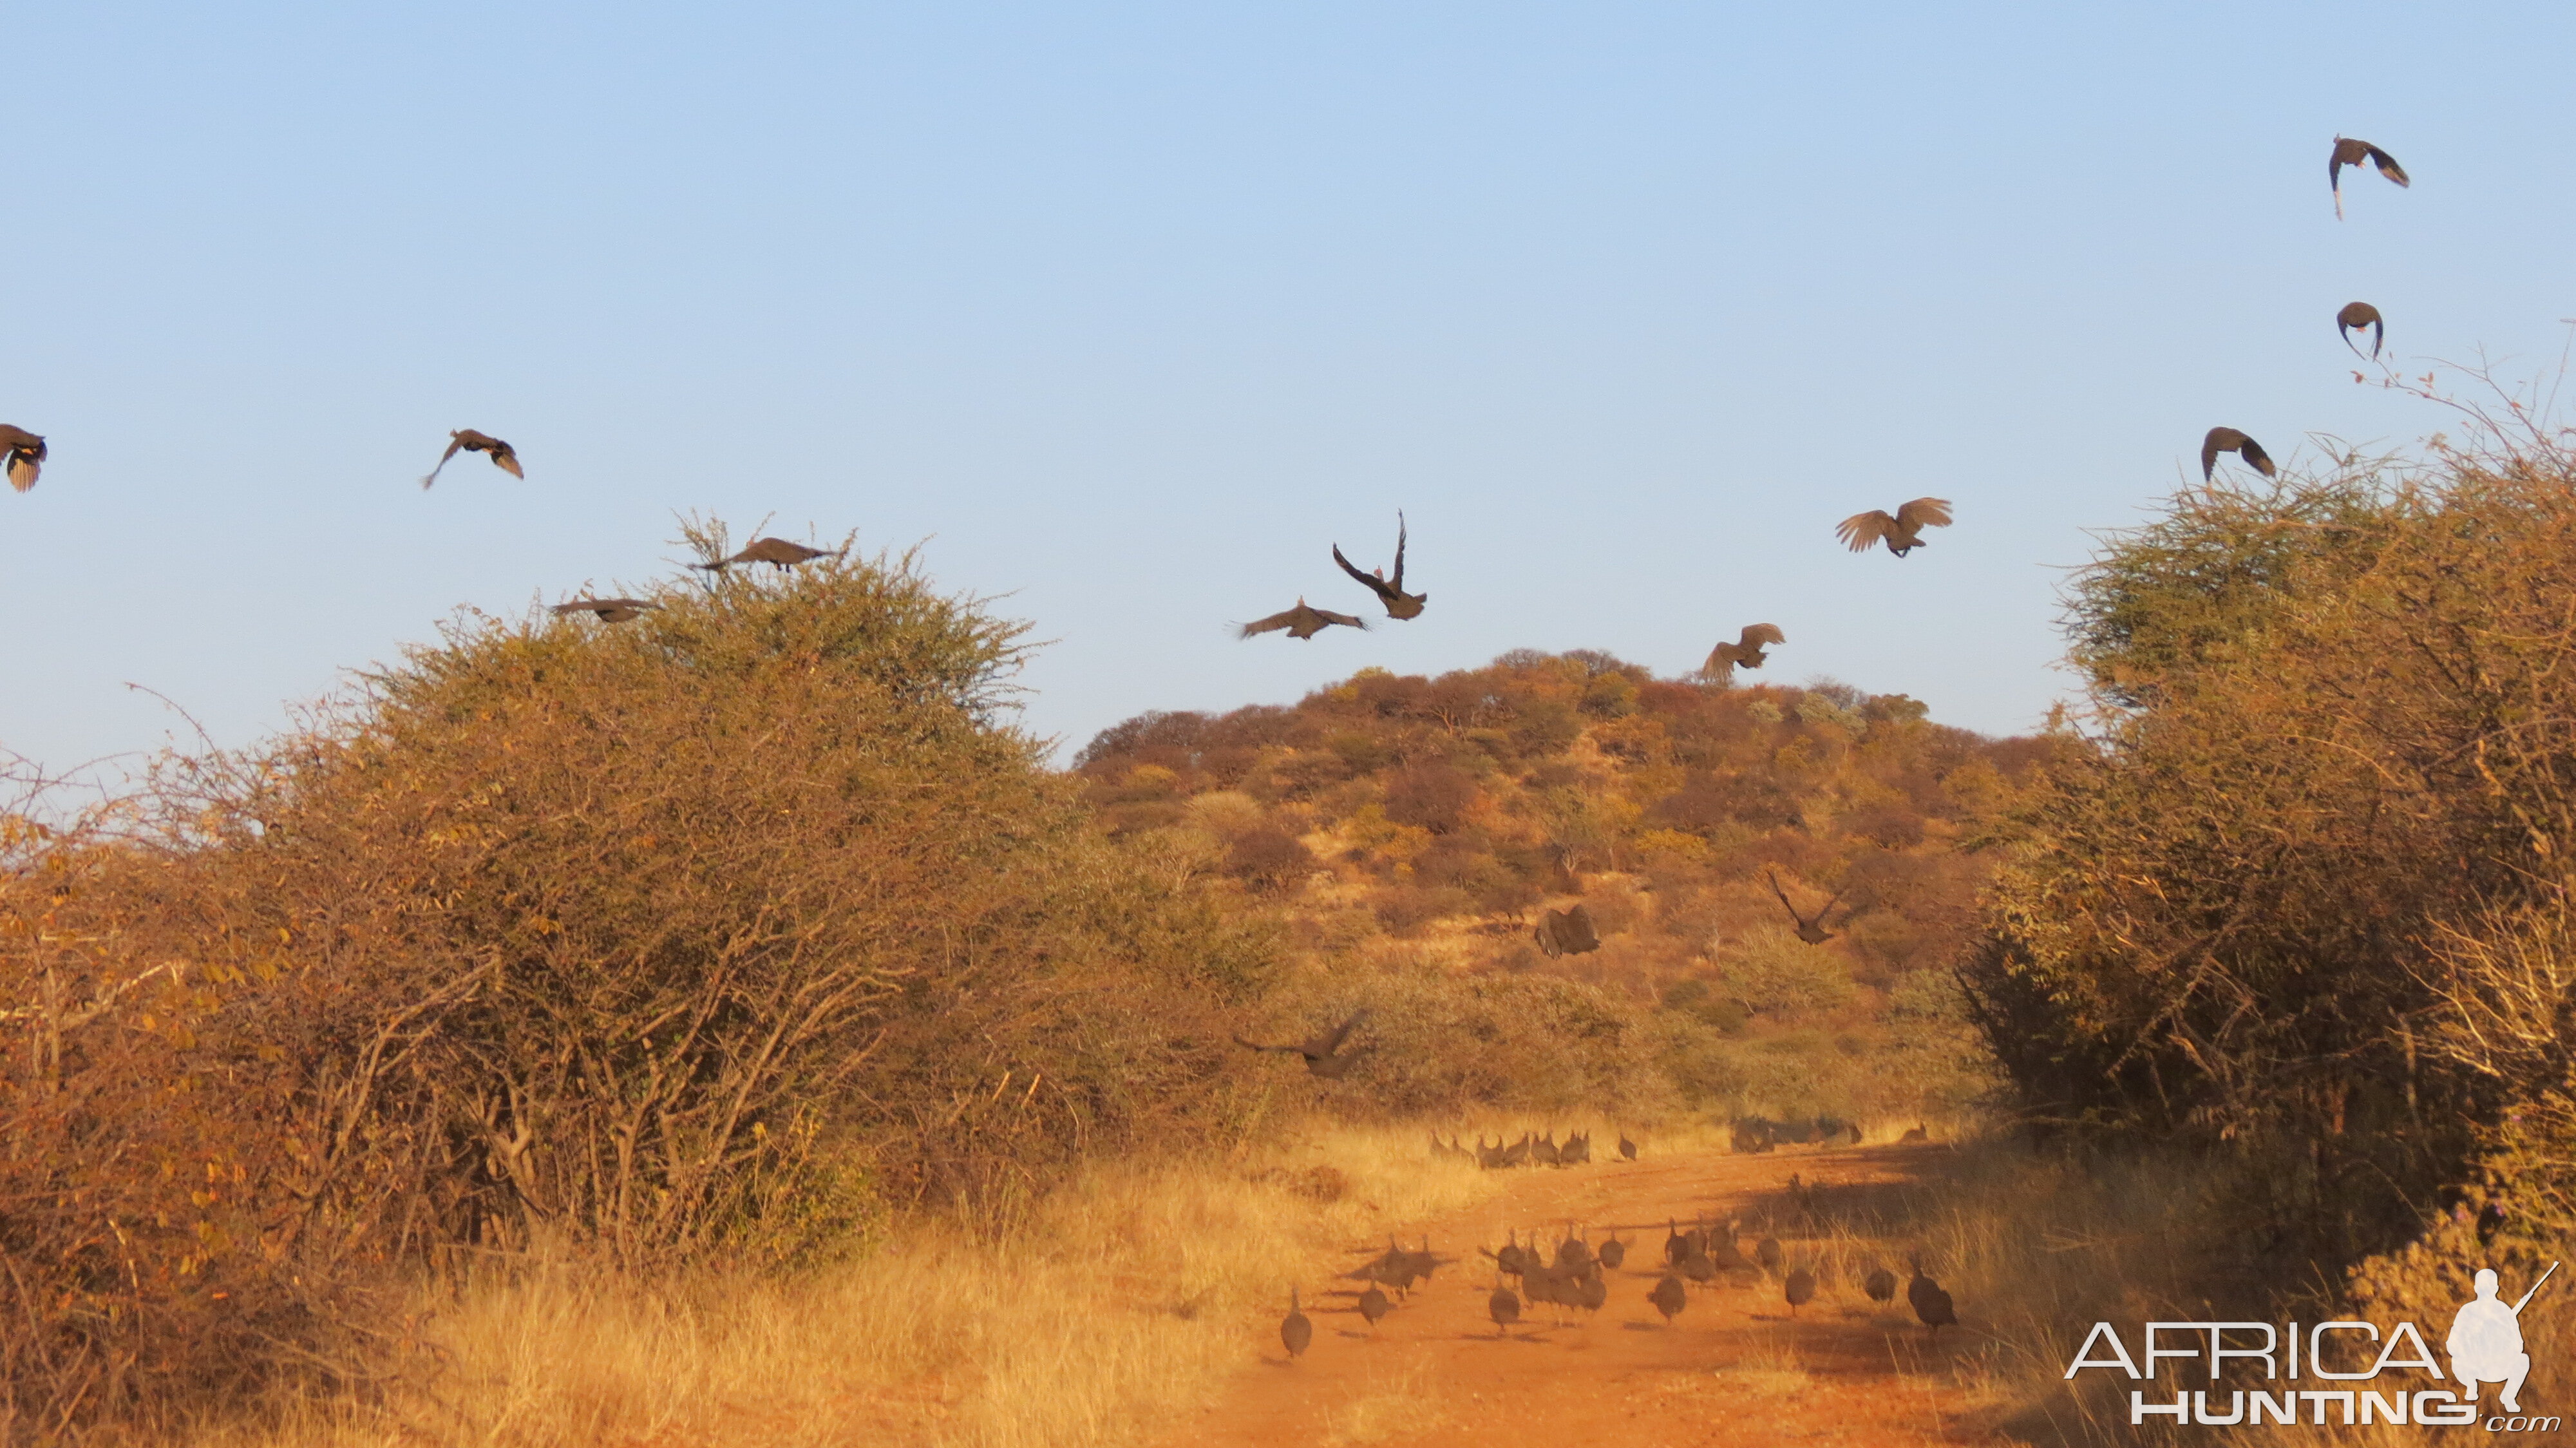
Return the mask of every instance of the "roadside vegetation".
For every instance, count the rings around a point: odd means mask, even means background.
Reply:
[[[164,759],[145,788],[74,815],[35,799],[0,822],[0,1425],[17,1441],[89,1436],[562,1442],[581,1435],[779,1440],[784,1401],[899,1400],[954,1442],[1102,1441],[1131,1431],[1154,1391],[1218,1364],[1248,1305],[1318,1265],[1318,1245],[1491,1190],[1473,1169],[1429,1161],[1413,1121],[1669,1127],[1749,1114],[1891,1123],[1960,1109],[1985,1087],[1943,962],[1974,923],[1974,825],[2038,756],[1925,722],[1920,705],[1832,686],[1731,691],[1662,681],[1604,656],[1522,656],[1433,682],[1369,672],[1295,707],[1206,722],[1235,743],[1183,751],[1174,715],[1113,729],[1061,774],[1009,711],[1022,628],[934,588],[909,556],[669,583],[637,622],[468,616],[263,748]],[[1293,1039],[1365,1006],[1361,1066],[1329,1083],[1231,1038]],[[1550,959],[1531,940],[1538,911],[1581,903],[1599,924],[1600,949]],[[1823,946],[1788,935],[1772,877],[1808,910],[1838,896]],[[789,1350],[770,1321],[829,1319],[848,1339]],[[1206,1262],[1146,1260],[1194,1231],[1228,1245]]]
[[[2576,963],[2569,856],[2576,843],[2576,465],[2565,436],[2518,424],[2481,427],[2479,448],[2438,444],[2420,459],[2352,458],[2327,475],[2182,494],[2151,525],[2113,539],[2072,591],[2073,659],[2089,676],[2095,706],[2081,740],[2016,807],[1987,937],[1967,959],[1971,1000],[2032,1134],[2086,1162],[2160,1160],[2181,1236],[2204,1240],[2195,1286],[2224,1309],[2314,1321],[2325,1310],[2446,1327],[2481,1264],[2525,1285],[2563,1254],[2576,1218]],[[2571,1313],[2545,1292],[2523,1316],[2535,1400],[2565,1403]]]

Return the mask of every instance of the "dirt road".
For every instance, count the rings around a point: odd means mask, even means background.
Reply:
[[[1944,1149],[1918,1146],[1734,1155],[1703,1153],[1519,1173],[1501,1197],[1462,1214],[1409,1228],[1430,1234],[1436,1252],[1461,1259],[1396,1307],[1372,1337],[1355,1307],[1359,1282],[1306,1283],[1313,1346],[1291,1363],[1273,1331],[1247,1349],[1245,1370],[1221,1397],[1176,1426],[1168,1444],[1281,1448],[1363,1443],[1455,1448],[1505,1441],[1551,1447],[1784,1443],[1870,1445],[1994,1441],[1995,1403],[1976,1401],[1958,1368],[1971,1345],[1947,1329],[1934,1344],[1911,1316],[1902,1289],[1888,1309],[1863,1294],[1861,1252],[1837,1252],[1818,1229],[1796,1225],[1786,1187],[1795,1172],[1828,1203],[1859,1206],[1942,1168]],[[1561,1236],[1568,1221],[1589,1223],[1595,1245],[1609,1223],[1632,1224],[1628,1263],[1608,1274],[1609,1302],[1593,1319],[1574,1309],[1526,1308],[1522,1325],[1500,1336],[1487,1310],[1496,1275],[1477,1245],[1501,1246],[1505,1226]],[[1788,1250],[1788,1265],[1831,1256],[1838,1267],[1793,1320],[1777,1277],[1690,1291],[1688,1305],[1669,1327],[1647,1297],[1662,1275],[1666,1218],[1746,1219],[1748,1253],[1764,1219]],[[1352,1243],[1354,1265],[1385,1244]]]

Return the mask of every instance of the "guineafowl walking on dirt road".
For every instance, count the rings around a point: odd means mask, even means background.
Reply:
[[[1292,1361],[1302,1356],[1311,1343],[1313,1331],[1311,1322],[1302,1312],[1297,1289],[1292,1286],[1292,1304],[1290,1313],[1283,1319],[1280,1330],[1281,1339]]]
[[[1648,1299],[1663,1316],[1668,1326],[1687,1304],[1687,1293],[1679,1277],[1669,1274],[1662,1277]]]
[[[1390,1301],[1381,1289],[1373,1283],[1358,1299],[1358,1310],[1366,1321],[1371,1332],[1375,1331],[1379,1323],[1391,1310]]]
[[[1802,1265],[1789,1273],[1784,1286],[1784,1295],[1794,1317],[1798,1309],[1811,1300],[1815,1295],[1817,1284],[1815,1274]]]

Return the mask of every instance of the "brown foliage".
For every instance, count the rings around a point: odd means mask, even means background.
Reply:
[[[252,756],[177,762],[150,796],[71,838],[14,837],[16,871],[0,880],[0,1100],[1,1409],[33,1423],[79,1423],[155,1394],[235,1391],[282,1367],[351,1360],[332,1332],[366,1325],[348,1295],[387,1264],[453,1243],[516,1244],[540,1226],[642,1266],[706,1255],[774,1263],[835,1249],[888,1204],[940,1201],[983,1216],[1012,1211],[1075,1160],[1148,1140],[1185,1141],[1228,1120],[1238,1071],[1217,1013],[1261,990],[1268,951],[1258,919],[1220,917],[1184,866],[1103,840],[1027,737],[996,722],[1018,628],[934,593],[907,560],[814,563],[784,583],[728,576],[615,631],[561,619],[467,623],[380,676],[339,716]]]
[[[1995,942],[1974,974],[1991,1035],[2039,1116],[2232,1147],[2247,1162],[2257,1228],[2340,1265],[2418,1231],[2425,1202],[2509,1145],[2508,1119],[2540,1120],[2555,1065],[2433,1049],[2500,978],[2497,952],[2567,900],[2576,834],[2576,631],[2576,461],[2545,437],[2480,455],[2445,451],[2413,470],[2366,467],[2253,492],[2198,491],[2099,560],[2076,595],[2076,652],[2102,702],[2100,736],[2051,767],[2056,782],[2024,817],[2014,863],[2001,879]]]
[[[1924,720],[1923,706],[1901,696],[1874,697],[1836,684],[1805,690],[1675,683],[1597,652],[1516,654],[1431,680],[1366,670],[1283,711],[1145,716],[1104,732],[1076,760],[1090,797],[1111,811],[1117,829],[1190,840],[1296,919],[1306,978],[1371,1001],[1383,971],[1400,975],[1404,991],[1468,990],[1461,978],[1527,975],[1582,982],[1625,1011],[1624,1065],[1611,1072],[1639,1100],[1689,1082],[1685,1094],[1711,1104],[1740,1104],[1763,1091],[1854,1109],[1898,1094],[1920,1101],[1958,1086],[1953,1059],[1869,1081],[1842,1066],[1836,1039],[1896,1052],[1893,994],[1911,974],[1946,964],[1975,933],[1983,859],[1959,848],[1963,830],[1984,819],[2011,792],[1998,745]],[[1743,1042],[1648,1031],[1649,1005],[1674,978],[1743,955],[1752,933],[1783,923],[1761,873],[1772,866],[1812,887],[1815,904],[1842,890],[1835,938],[1801,965],[1825,972],[1846,989],[1782,997],[1756,1018],[1748,1011]],[[1582,902],[1598,929],[1599,949],[1545,956],[1531,934],[1547,911]],[[1141,816],[1136,774],[1147,766],[1176,772],[1157,800],[1228,795],[1221,811],[1197,810],[1183,823]],[[1283,854],[1294,836],[1317,861],[1289,881],[1250,870],[1242,810],[1262,810],[1262,851]],[[1453,1063],[1446,1086],[1408,1075],[1401,1100],[1460,1104],[1511,1094]],[[1377,1110],[1385,1083],[1366,1071],[1332,1097],[1346,1109]],[[1632,1067],[1664,1082],[1652,1089],[1618,1075]],[[1819,1071],[1799,1067],[1821,1051],[1837,1058]],[[1242,752],[1214,769],[1220,739]]]

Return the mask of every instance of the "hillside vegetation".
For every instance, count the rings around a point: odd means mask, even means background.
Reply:
[[[1455,1114],[1590,1107],[1659,1116],[1676,1106],[1808,1124],[1818,1117],[1881,1123],[1958,1110],[1985,1085],[1948,969],[1977,926],[1977,892],[1987,870],[1975,833],[2048,748],[2040,740],[1995,741],[1929,722],[1919,702],[1834,685],[1734,687],[1665,680],[1604,654],[1519,654],[1431,679],[1367,669],[1290,707],[1144,715],[1101,733],[1075,760],[1091,801],[1114,833],[1202,862],[1244,904],[1274,907],[1290,922],[1292,972],[1270,1008],[1283,1037],[1368,1004],[1373,1047],[1332,1098],[1350,1110]],[[1598,950],[1552,953],[1535,935],[1547,912],[1581,905],[1595,925]],[[1831,903],[1825,944],[1804,943],[1773,882],[1810,921]]]

